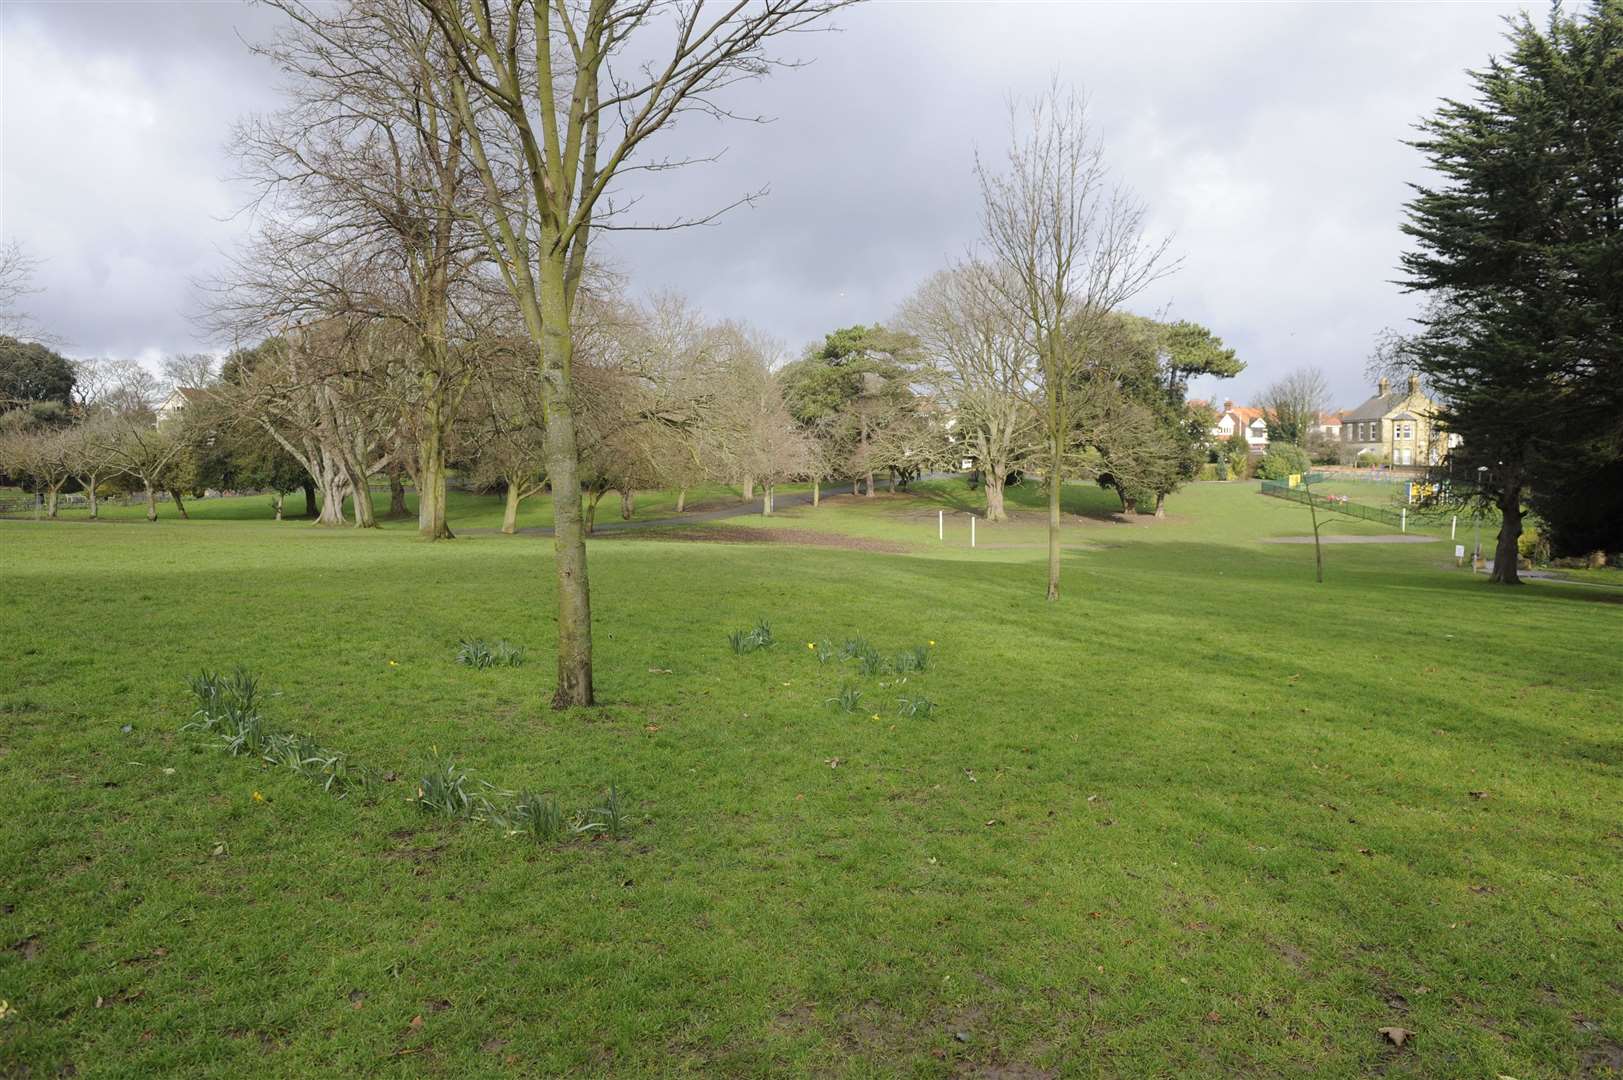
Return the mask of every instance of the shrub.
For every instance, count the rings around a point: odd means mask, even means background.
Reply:
[[[1256,473],[1259,478],[1274,480],[1284,480],[1293,474],[1306,474],[1311,470],[1311,464],[1306,453],[1301,447],[1288,443],[1273,445],[1257,466]]]

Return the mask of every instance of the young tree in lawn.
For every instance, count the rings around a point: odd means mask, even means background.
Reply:
[[[533,364],[523,352],[513,352],[510,372],[512,379],[495,377],[493,365],[483,372],[472,399],[477,406],[466,422],[472,430],[471,480],[479,487],[502,485],[505,493],[503,521],[499,531],[510,536],[516,532],[518,515],[522,502],[546,490],[544,421]]]
[[[146,504],[146,519],[151,523],[158,519],[157,492],[165,490],[177,495],[181,484],[191,475],[187,456],[191,448],[176,426],[154,427],[140,418],[122,417],[107,428],[100,445],[117,471],[142,487]],[[184,505],[176,498],[177,512],[185,516]]]
[[[1418,186],[1404,229],[1415,244],[1401,259],[1407,285],[1432,299],[1402,351],[1440,400],[1437,421],[1461,442],[1449,455],[1454,475],[1484,477],[1479,497],[1498,506],[1501,522],[1491,577],[1494,582],[1517,585],[1518,544],[1527,494],[1579,449],[1601,444],[1612,459],[1623,457],[1623,232],[1623,80],[1616,75],[1623,48],[1623,2],[1605,0],[1572,13],[1554,7],[1542,32],[1525,14],[1511,20],[1506,53],[1471,75],[1475,93],[1470,100],[1449,100],[1421,124],[1416,143],[1438,177],[1434,186]]]
[[[1024,467],[1041,442],[1038,420],[1024,391],[1032,379],[1034,359],[1014,312],[1001,299],[1009,290],[994,289],[977,279],[994,271],[984,264],[971,262],[935,275],[905,304],[898,322],[919,341],[924,362],[919,375],[952,412],[951,434],[982,476],[988,521],[1006,521],[1004,489],[1008,477]]]
[[[590,600],[581,498],[573,354],[575,301],[596,229],[606,226],[615,209],[609,187],[629,170],[672,168],[680,161],[636,161],[650,139],[686,111],[726,117],[715,96],[734,84],[765,75],[778,65],[768,50],[780,36],[806,30],[839,6],[838,0],[765,0],[757,5],[730,4],[713,13],[699,4],[668,5],[646,0],[493,0],[418,0],[438,26],[444,48],[455,64],[451,90],[483,189],[487,243],[521,315],[542,373],[549,474],[554,492],[558,626],[556,708],[593,703]]]
[[[71,462],[70,439],[67,432],[38,425],[20,426],[0,437],[0,470],[20,479],[27,477],[31,491],[44,496],[47,517],[56,518],[58,513],[58,498],[63,488],[75,476]]]
[[[1270,443],[1289,443],[1305,449],[1314,427],[1329,405],[1330,395],[1327,379],[1320,369],[1303,366],[1272,382],[1263,393],[1261,400]]]
[[[98,488],[117,472],[111,453],[107,448],[111,440],[111,428],[117,421],[108,414],[98,414],[64,431],[62,449],[64,460],[72,476],[79,484],[87,498],[90,519],[99,518]]]
[[[1146,234],[1146,209],[1123,188],[1109,186],[1102,147],[1092,133],[1081,98],[1054,85],[1023,114],[1011,104],[1011,145],[1002,169],[977,157],[976,168],[982,199],[983,242],[993,272],[980,277],[1001,304],[1018,313],[1020,329],[1036,361],[1032,395],[1043,433],[1042,463],[1049,489],[1047,597],[1057,601],[1060,575],[1060,501],[1067,460],[1074,443],[1073,421],[1079,415],[1070,402],[1072,375],[1085,359],[1066,347],[1076,322],[1105,317],[1169,270],[1166,241],[1151,241]]]

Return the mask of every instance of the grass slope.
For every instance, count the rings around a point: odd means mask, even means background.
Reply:
[[[549,713],[550,543],[495,535],[427,546],[400,528],[364,533],[250,523],[108,527],[0,521],[0,792],[0,994],[16,1012],[0,1023],[0,1075],[402,1075],[709,1074],[1450,1077],[1599,1075],[1623,1055],[1622,607],[1602,590],[1540,582],[1509,592],[1447,569],[1447,544],[1333,547],[1324,586],[1313,584],[1311,546],[1261,545],[1257,538],[1305,531],[1303,509],[1236,486],[1202,485],[1170,501],[1168,522],[1110,524],[1101,492],[1072,490],[1063,601],[1046,605],[1034,522],[987,528],[1008,547],[938,547],[933,511],[967,494],[942,485],[908,498],[847,499],[749,524],[892,538],[914,553],[606,538],[591,545],[601,709]],[[373,804],[338,800],[186,734],[185,674],[241,662],[281,690],[269,715],[403,778]],[[550,791],[579,806],[613,780],[630,793],[630,837],[544,848],[417,814],[408,782],[434,748],[497,785]],[[934,640],[932,669],[904,686],[817,661],[805,643],[856,634],[889,651]],[[501,636],[530,647],[528,666],[477,672],[454,665],[458,637]],[[724,635],[766,615],[781,644],[735,657]],[[923,693],[939,704],[931,718],[895,716],[895,697]],[[846,684],[865,692],[857,714],[825,705]],[[1381,1026],[1416,1032],[1400,1051],[1382,1044]]]

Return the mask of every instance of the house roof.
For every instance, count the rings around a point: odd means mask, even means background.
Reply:
[[[1393,392],[1385,395],[1376,395],[1354,408],[1343,412],[1344,421],[1371,420],[1384,418],[1395,409],[1409,401],[1410,394],[1406,392]]]

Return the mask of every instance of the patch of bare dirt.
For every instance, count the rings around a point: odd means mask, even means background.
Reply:
[[[797,529],[760,529],[732,526],[710,527],[666,527],[644,530],[626,530],[600,534],[593,539],[624,539],[735,544],[787,545],[827,547],[875,552],[904,553],[911,550],[909,546],[894,541],[848,536]]]

